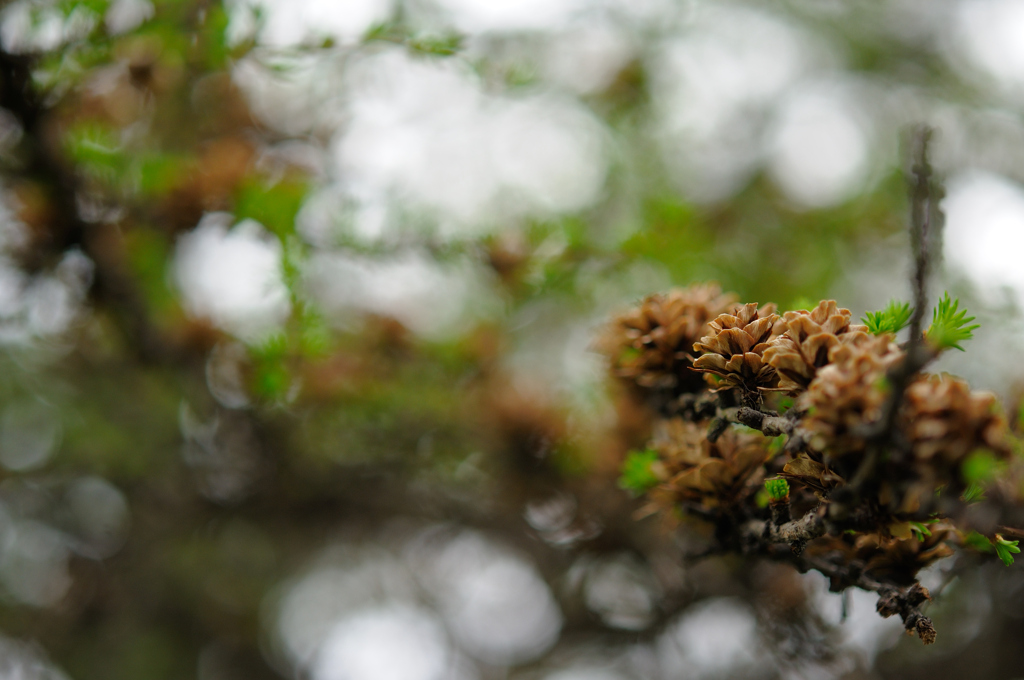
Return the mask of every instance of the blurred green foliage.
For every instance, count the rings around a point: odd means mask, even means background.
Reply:
[[[654,486],[660,481],[658,476],[652,469],[652,465],[658,462],[659,456],[655,450],[631,451],[623,464],[619,485],[623,488],[639,495],[645,492]]]

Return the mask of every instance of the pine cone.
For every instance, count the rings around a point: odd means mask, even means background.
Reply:
[[[808,555],[824,557],[841,564],[861,563],[865,573],[875,579],[901,585],[913,584],[917,572],[938,560],[954,553],[947,542],[956,536],[950,525],[939,523],[924,525],[929,534],[921,535],[908,531],[893,535],[886,531],[823,537],[808,544],[806,551]],[[908,523],[892,526],[899,529]]]
[[[811,433],[811,447],[818,451],[828,451],[834,458],[864,449],[864,440],[855,434],[856,430],[878,420],[886,395],[883,380],[889,368],[904,356],[889,335],[875,337],[864,334],[854,334],[850,341],[838,344],[829,351],[829,364],[818,370],[816,376],[797,403],[797,407],[809,413],[804,422],[804,428]]]
[[[675,418],[661,421],[650,446],[658,452],[670,480],[660,490],[663,499],[673,504],[681,500],[699,501],[710,508],[734,502],[747,487],[747,482],[771,456],[764,445],[768,441],[763,436],[728,430],[713,443],[706,438],[707,426]]]
[[[709,324],[712,332],[694,344],[694,350],[705,353],[694,362],[694,368],[699,371],[716,375],[722,379],[717,389],[741,388],[747,395],[757,395],[759,389],[774,387],[777,380],[775,369],[763,361],[763,353],[767,349],[774,325],[779,319],[771,303],[758,310],[757,303],[749,303],[740,308],[733,314],[722,314]]]
[[[735,307],[735,295],[723,293],[717,284],[703,284],[649,296],[637,307],[615,319],[599,344],[599,348],[610,357],[614,375],[647,390],[667,390],[675,395],[699,391],[705,387],[701,378],[690,369],[692,362],[690,354],[693,343],[708,331],[708,321]]]
[[[834,300],[821,301],[813,311],[787,311],[774,328],[775,338],[764,352],[764,360],[775,369],[780,378],[779,389],[795,394],[805,390],[820,369],[828,363],[830,350],[843,342],[847,342],[861,335],[866,335],[867,326],[850,324],[851,314],[848,309],[838,307]]]
[[[983,448],[1004,456],[1008,455],[1007,433],[1008,427],[1004,417],[998,410],[996,396],[985,392],[972,392],[965,381],[946,375],[934,375],[914,382],[907,388],[901,414],[901,423],[911,444],[914,458],[921,467],[944,470],[959,470],[961,462],[973,452]],[[940,483],[950,481],[939,479]]]
[[[950,491],[960,492],[966,486],[959,473],[964,460],[977,449],[986,449],[1002,457],[1008,457],[1007,424],[995,407],[997,398],[988,393],[972,393],[964,381],[948,376],[917,377],[907,388],[897,422],[911,455],[887,463],[878,498],[882,505],[902,512],[915,512],[920,506],[932,502],[937,487],[949,484]],[[812,434],[810,442],[813,449],[827,453],[825,461],[845,476],[856,461],[848,456],[863,451],[866,443],[857,431],[878,421],[887,396],[884,380],[887,370],[903,356],[887,336],[839,344],[830,353],[830,364],[822,368],[798,402],[798,407],[808,411],[803,427]]]

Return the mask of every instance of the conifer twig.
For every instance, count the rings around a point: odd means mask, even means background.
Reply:
[[[912,379],[935,355],[924,342],[923,321],[927,303],[927,286],[932,267],[931,260],[934,228],[941,224],[937,204],[936,189],[928,153],[933,130],[923,125],[915,129],[911,137],[911,165],[909,178],[911,203],[910,233],[914,264],[912,280],[914,310],[910,320],[910,335],[906,346],[904,359],[893,367],[887,374],[889,393],[882,407],[880,418],[860,433],[868,443],[864,459],[847,485],[830,506],[830,516],[836,519],[844,518],[859,502],[865,486],[869,485],[878,462],[883,452],[900,445],[897,418],[906,390]]]
[[[807,444],[808,436],[807,431],[799,427],[799,420],[792,416],[797,413],[791,410],[784,415],[779,415],[744,406],[719,410],[708,435],[709,440],[714,441],[724,430],[725,425],[729,423],[740,424],[759,431],[766,436],[773,437],[784,435],[788,437],[785,448],[786,452],[791,454],[803,451]]]
[[[892,442],[896,418],[906,389],[912,377],[936,356],[924,342],[923,324],[927,303],[928,280],[932,269],[931,257],[934,238],[934,228],[940,224],[936,200],[936,188],[932,178],[933,173],[928,154],[933,130],[926,126],[920,126],[914,131],[911,141],[912,160],[909,179],[911,187],[911,221],[910,228],[911,244],[914,260],[914,270],[911,282],[913,290],[914,308],[909,325],[910,329],[905,359],[890,370],[888,376],[890,392],[874,431],[867,433],[868,437],[883,445]]]
[[[798,554],[806,542],[824,535],[827,527],[821,512],[817,508],[808,512],[798,519],[779,524],[771,520],[750,522],[746,527],[747,535],[755,541],[770,544],[786,543],[790,545],[794,552]]]
[[[907,632],[911,634],[917,634],[925,645],[935,643],[937,634],[931,619],[921,612],[920,606],[931,599],[931,595],[926,588],[915,582],[910,587],[901,587],[872,578],[850,565],[838,565],[826,559],[818,557],[803,557],[803,561],[805,565],[821,573],[830,579],[830,590],[834,592],[845,592],[848,587],[857,587],[866,591],[879,593],[876,609],[883,618],[899,615]]]

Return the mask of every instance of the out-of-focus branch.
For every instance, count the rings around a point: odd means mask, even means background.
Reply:
[[[883,455],[899,449],[901,444],[897,420],[906,389],[912,380],[937,354],[924,341],[923,321],[927,303],[927,287],[932,265],[931,260],[934,228],[940,224],[937,202],[937,191],[932,177],[933,173],[928,154],[933,130],[925,125],[914,129],[911,138],[911,159],[910,178],[911,217],[910,232],[914,263],[912,281],[914,310],[910,322],[910,335],[905,350],[905,358],[886,373],[889,393],[882,407],[879,419],[858,433],[867,441],[867,448],[863,459],[849,483],[836,494],[830,507],[830,516],[834,519],[843,519],[857,506],[866,488],[874,482],[877,465]]]
[[[90,294],[92,300],[105,305],[123,333],[130,348],[143,363],[179,363],[182,358],[151,322],[148,308],[141,293],[116,256],[110,241],[118,238],[115,225],[89,224],[79,214],[81,183],[74,171],[63,159],[47,128],[48,111],[44,99],[32,83],[32,56],[13,54],[0,49],[0,106],[11,112],[23,129],[20,152],[24,163],[18,174],[30,179],[44,189],[50,201],[51,215],[46,232],[33,243],[32,251],[22,256],[22,264],[30,272],[40,271],[56,262],[67,250],[77,247],[94,263],[94,279]]]
[[[0,106],[9,111],[19,123],[23,133],[19,150],[21,166],[18,170],[19,175],[37,182],[46,189],[53,208],[46,234],[37,234],[33,250],[22,258],[24,266],[31,272],[49,265],[54,257],[81,243],[86,227],[77,214],[77,179],[60,161],[58,155],[50,148],[52,143],[46,125],[46,109],[42,98],[32,83],[32,57],[0,50]]]
[[[911,243],[914,259],[914,270],[912,280],[914,310],[911,319],[905,359],[890,370],[888,376],[890,392],[874,430],[867,436],[882,445],[893,442],[897,415],[906,389],[912,377],[937,355],[924,343],[923,322],[927,304],[927,287],[932,267],[932,247],[934,227],[939,224],[936,190],[932,177],[933,172],[929,159],[929,146],[934,131],[929,127],[921,126],[914,131],[911,141],[912,161],[909,180],[911,189]]]

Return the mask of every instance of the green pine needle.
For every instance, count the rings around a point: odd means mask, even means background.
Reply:
[[[619,487],[639,495],[645,492],[659,483],[660,479],[653,469],[654,464],[658,462],[658,455],[656,451],[648,449],[643,451],[631,451],[624,462],[619,482]]]
[[[932,536],[931,532],[924,523],[913,521],[909,522],[911,530],[918,538],[919,542],[923,542],[926,536]]]
[[[962,501],[969,504],[980,501],[985,499],[983,487],[975,483],[970,483],[961,496]]]
[[[973,530],[963,536],[963,543],[964,547],[970,548],[978,552],[985,553],[990,553],[993,549],[993,544],[987,537]]]
[[[926,333],[927,340],[939,350],[954,348],[964,351],[960,343],[973,338],[973,331],[981,326],[977,324],[969,325],[976,317],[967,317],[967,310],[958,310],[959,303],[958,299],[951,299],[947,291],[934,310],[932,323]]]
[[[789,495],[789,486],[787,480],[780,478],[773,478],[765,481],[765,488],[768,493],[771,500],[776,501],[784,500]]]
[[[861,321],[867,326],[870,333],[874,335],[880,335],[888,333],[895,334],[908,325],[914,311],[909,303],[893,300],[888,303],[885,309],[873,312],[868,312]]]
[[[961,465],[961,473],[964,480],[967,484],[982,487],[998,476],[1004,466],[991,451],[984,449],[978,449],[970,454]]]
[[[1019,540],[1010,541],[1003,538],[1000,534],[996,534],[993,544],[996,550],[997,555],[1003,562],[1006,566],[1010,566],[1014,561],[1013,554],[1017,554],[1022,551],[1018,546]]]

